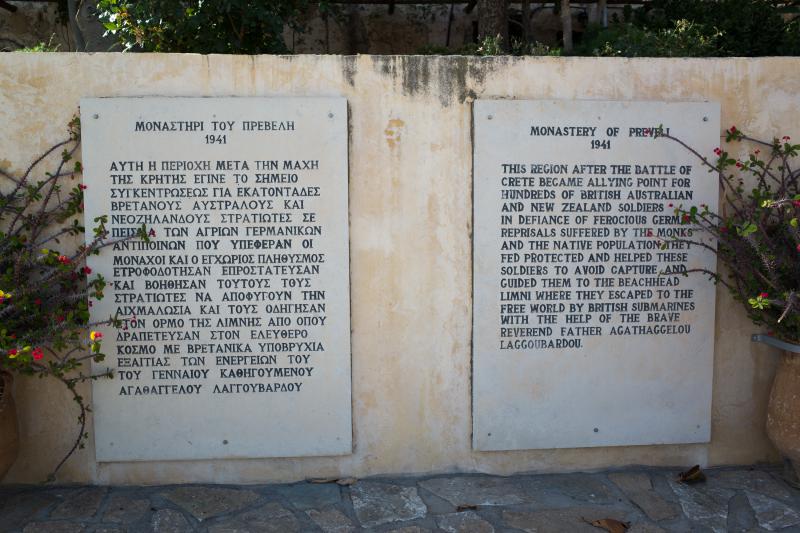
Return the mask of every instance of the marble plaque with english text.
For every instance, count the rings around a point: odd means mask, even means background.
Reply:
[[[720,142],[718,103],[480,100],[474,102],[474,210],[473,447],[481,451],[708,442],[710,435],[715,288],[706,275],[684,273],[695,269],[715,270],[715,254],[688,241],[708,239],[680,223],[673,210],[678,206],[717,209],[718,177],[703,167],[700,160],[674,141],[653,135],[659,126],[709,158]]]

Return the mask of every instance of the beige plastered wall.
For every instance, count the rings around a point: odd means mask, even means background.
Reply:
[[[471,102],[476,98],[720,101],[723,128],[733,124],[757,136],[789,135],[800,139],[800,58],[698,59],[493,58],[381,56],[314,56],[272,57],[124,54],[0,54],[0,166],[20,171],[37,152],[62,138],[81,97],[160,95],[217,96],[321,95],[347,97],[350,109],[350,239],[351,243],[353,454],[344,457],[97,464],[91,441],[64,466],[58,481],[115,484],[287,482],[311,477],[368,476],[391,473],[486,472],[495,474],[588,470],[636,464],[681,466],[755,463],[779,459],[764,434],[764,414],[777,351],[749,341],[755,329],[725,292],[718,289],[713,393],[712,438],[709,444],[475,453],[471,448],[471,117]],[[15,383],[21,428],[21,454],[5,483],[41,481],[74,439],[76,411],[61,384],[22,378]]]

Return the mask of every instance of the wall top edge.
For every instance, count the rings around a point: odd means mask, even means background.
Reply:
[[[380,60],[410,58],[417,60],[446,61],[468,61],[485,63],[498,62],[506,63],[511,62],[629,62],[636,63],[659,62],[669,63],[694,62],[719,62],[723,63],[744,62],[753,63],[769,61],[800,62],[800,56],[718,57],[605,57],[583,56],[518,56],[508,55],[486,56],[461,55],[457,54],[447,55],[397,54],[393,55],[383,54],[262,54],[245,55],[233,54],[164,53],[80,52],[5,52],[0,55],[0,60],[23,57],[39,58],[46,57],[64,57],[75,58],[94,57],[105,58],[114,57],[127,59],[163,57],[168,58],[214,58],[259,59],[272,58],[286,61],[332,59],[354,60],[371,58]]]

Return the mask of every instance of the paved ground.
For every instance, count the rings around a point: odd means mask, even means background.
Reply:
[[[471,475],[444,475],[421,477],[392,477],[343,482],[243,486],[197,485],[142,487],[62,487],[0,486],[0,532],[182,532],[197,531],[214,533],[319,531],[344,533],[354,531],[413,533],[432,531],[483,533],[498,532],[603,532],[590,524],[596,520],[611,519],[630,523],[629,533],[710,531],[719,532],[784,531],[800,532],[800,491],[783,482],[780,469],[762,468],[709,469],[705,483],[687,485],[676,482],[676,469],[639,469],[589,474],[497,476]]]

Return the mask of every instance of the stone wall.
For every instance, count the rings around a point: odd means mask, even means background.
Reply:
[[[66,464],[60,480],[104,483],[263,482],[332,476],[367,476],[386,473],[569,471],[638,464],[671,465],[751,463],[778,459],[764,433],[764,413],[777,352],[748,340],[755,328],[724,290],[718,290],[711,443],[705,444],[480,453],[471,449],[471,275],[472,177],[471,102],[476,98],[720,101],[723,129],[732,124],[756,136],[788,135],[800,138],[800,58],[694,59],[491,58],[386,56],[223,56],[124,54],[4,54],[0,56],[1,165],[14,171],[25,167],[35,153],[61,139],[81,97],[153,95],[217,96],[330,95],[347,97],[350,110],[350,212],[354,453],[345,457],[96,464],[91,441]],[[21,416],[22,454],[5,482],[40,481],[73,441],[75,412],[61,384],[21,379],[15,387]]]
[[[17,8],[15,12],[0,8],[0,51],[11,51],[34,46],[40,43],[48,43],[54,46],[58,46],[60,50],[68,51],[70,48],[68,31],[66,27],[60,23],[56,5],[51,3],[31,3],[11,2],[11,5]]]
[[[294,53],[343,54],[414,54],[428,51],[457,50],[477,40],[477,9],[468,9],[467,3],[455,3],[452,7],[448,4],[398,4],[390,11],[388,5],[334,4],[329,14],[322,15],[316,7],[311,7],[303,17],[304,31],[298,32],[288,29],[284,33],[284,40],[288,49]],[[10,2],[18,8],[15,13],[0,9],[0,51],[13,50],[50,42],[62,51],[74,50],[73,39],[53,3]],[[82,4],[78,20],[89,52],[105,52],[118,47],[112,38],[103,36],[105,30],[97,19],[93,2],[85,0]],[[532,39],[551,45],[558,44],[561,30],[561,20],[550,4],[531,3],[531,16]],[[594,5],[573,3],[573,33],[578,41],[588,19],[594,16]],[[511,36],[522,36],[520,4],[512,4],[510,12]],[[608,11],[609,21],[616,15],[621,18],[622,9],[618,6],[609,6]]]

